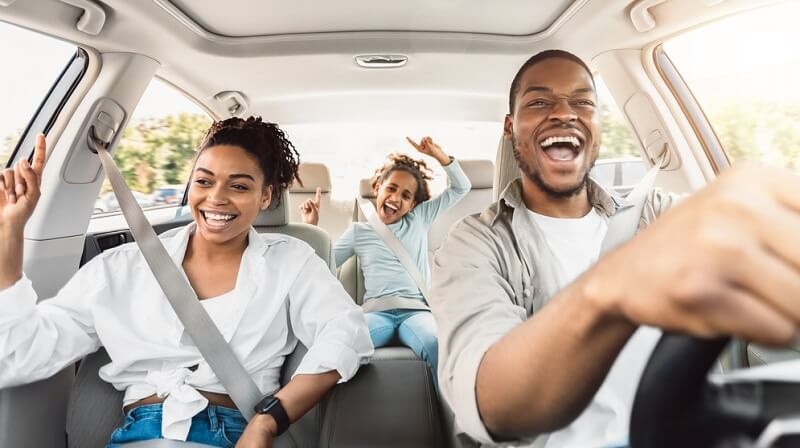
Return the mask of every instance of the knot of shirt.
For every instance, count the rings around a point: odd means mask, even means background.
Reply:
[[[187,380],[191,378],[195,372],[187,368],[180,368],[170,371],[152,371],[147,374],[145,381],[156,389],[156,395],[164,400],[162,407],[162,434],[165,439],[186,441],[191,425],[192,417],[207,407],[208,399],[201,394],[193,387],[187,384]]]

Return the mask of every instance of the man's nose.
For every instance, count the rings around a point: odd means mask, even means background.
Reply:
[[[575,111],[567,99],[559,99],[553,106],[549,117],[551,121],[570,122],[577,120],[577,115]]]

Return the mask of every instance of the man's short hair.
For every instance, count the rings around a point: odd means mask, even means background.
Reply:
[[[513,114],[516,101],[515,97],[518,92],[520,80],[523,74],[529,69],[538,63],[553,58],[561,58],[573,61],[581,65],[588,73],[596,90],[594,78],[592,72],[585,62],[577,56],[567,51],[555,49],[551,49],[537,53],[526,61],[520,68],[516,74],[512,82],[509,95],[509,114]]]

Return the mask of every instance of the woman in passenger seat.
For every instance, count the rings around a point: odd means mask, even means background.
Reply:
[[[369,223],[353,223],[340,238],[334,247],[336,263],[340,266],[355,253],[360,259],[365,279],[364,309],[374,347],[385,346],[397,338],[403,345],[407,346],[429,366],[435,382],[437,377],[438,347],[435,321],[418,286],[392,251]],[[447,173],[450,185],[443,193],[431,200],[428,181],[432,179],[432,174],[424,161],[413,159],[405,155],[391,154],[387,163],[376,171],[371,185],[376,194],[377,216],[394,234],[402,244],[426,282],[429,283],[428,245],[427,234],[429,228],[438,216],[467,194],[472,185],[456,160],[448,155],[429,137],[425,137],[418,143],[407,137],[408,142],[421,153],[437,160]],[[317,225],[319,218],[320,198],[318,189],[316,198],[299,205],[304,223]]]
[[[125,424],[112,434],[109,446],[157,438],[192,441],[219,446],[271,447],[274,437],[287,428],[280,407],[292,422],[309,410],[335,383],[349,380],[373,352],[365,319],[326,265],[305,242],[277,234],[258,235],[252,226],[257,214],[268,207],[297,176],[298,154],[278,126],[253,118],[232,118],[212,124],[199,148],[187,197],[194,221],[162,241],[171,257],[181,266],[199,299],[258,387],[274,407],[247,422],[183,328],[136,245],[129,244],[106,251],[82,267],[52,299],[37,302],[37,295],[22,269],[23,230],[38,201],[45,156],[45,137],[38,137],[32,166],[25,159],[13,169],[6,169],[0,177],[0,301],[0,389],[47,378],[104,345],[112,361],[100,369],[100,377],[124,393]],[[278,378],[285,357],[293,351],[299,339],[309,349],[292,380],[281,389]]]

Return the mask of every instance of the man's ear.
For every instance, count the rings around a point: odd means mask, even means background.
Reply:
[[[264,189],[264,192],[261,199],[262,203],[261,204],[261,210],[264,210],[268,208],[270,204],[272,199],[273,187],[271,184]]]
[[[505,114],[504,125],[504,136],[505,138],[510,140],[513,134],[513,116],[509,114]]]

